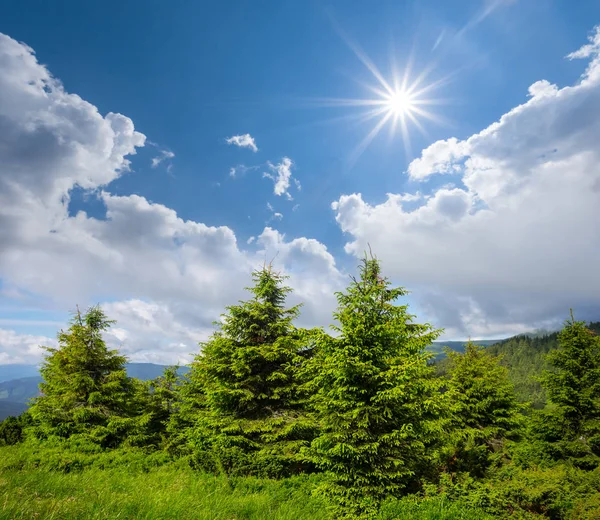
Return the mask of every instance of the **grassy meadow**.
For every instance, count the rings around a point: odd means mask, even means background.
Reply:
[[[250,477],[232,478],[198,473],[183,461],[169,461],[161,454],[153,458],[134,451],[92,454],[70,453],[40,449],[22,445],[0,448],[0,520],[34,519],[75,520],[88,519],[107,520],[120,519],[153,520],[169,519],[220,520],[318,520],[330,518],[323,501],[312,492],[319,486],[319,476],[301,476],[277,481]],[[377,519],[430,520],[484,520],[492,517],[436,496],[436,498],[419,500],[411,498],[386,502]]]

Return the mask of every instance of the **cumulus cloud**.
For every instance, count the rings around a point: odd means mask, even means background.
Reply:
[[[275,265],[285,266],[285,272],[291,276],[289,281],[295,291],[290,299],[291,303],[303,303],[302,312],[299,322],[300,326],[328,325],[331,321],[331,312],[336,306],[334,291],[342,290],[347,284],[348,280],[346,276],[339,271],[334,258],[325,245],[316,240],[303,237],[290,240],[286,240],[285,235],[267,226],[257,239],[257,243],[263,248],[256,254],[268,260],[273,259]]]
[[[567,55],[567,59],[583,59],[592,57],[596,56],[597,57],[600,52],[600,26],[596,26],[588,38],[590,43],[583,46],[579,49]],[[592,66],[594,65],[592,62]],[[589,69],[588,72],[589,75]]]
[[[257,152],[258,150],[254,139],[249,133],[241,135],[235,135],[226,139],[227,144],[232,144],[239,147],[251,149],[253,152]]]
[[[535,83],[529,88],[529,99],[504,115],[495,123],[463,141],[453,138],[431,144],[408,168],[408,174],[417,181],[438,174],[451,175],[461,181],[460,188],[440,187],[416,207],[407,209],[402,195],[388,194],[386,202],[372,206],[358,194],[343,196],[333,205],[340,228],[353,237],[345,246],[349,253],[361,255],[368,242],[382,259],[385,269],[399,281],[414,290],[414,297],[435,323],[448,329],[448,336],[489,336],[517,333],[532,327],[553,327],[563,320],[572,306],[580,319],[600,319],[600,279],[597,274],[597,259],[600,254],[600,234],[596,224],[600,219],[600,107],[600,28],[596,28],[589,43],[568,57],[591,59],[579,82],[562,88],[543,80]]]
[[[420,157],[411,162],[408,168],[409,175],[414,179],[423,179],[435,173],[458,173],[461,169],[458,162],[468,154],[468,147],[467,143],[459,141],[455,138],[451,138],[447,140],[435,142],[423,151]]]
[[[277,249],[276,268],[291,274],[290,284],[298,291],[295,297],[307,302],[305,314],[324,326],[331,319],[326,300],[305,300],[313,294],[334,289],[334,280],[329,271],[339,274],[327,250],[316,242],[290,241],[267,227],[253,253],[240,248],[235,233],[227,226],[211,226],[181,218],[175,210],[136,195],[115,195],[110,192],[110,182],[129,170],[131,157],[145,142],[145,136],[135,130],[132,120],[122,114],[100,114],[95,106],[68,92],[36,59],[32,49],[0,34],[0,245],[0,276],[5,286],[29,297],[29,303],[42,299],[49,308],[66,310],[99,302],[118,323],[108,338],[111,345],[118,346],[134,361],[176,362],[189,359],[189,353],[198,351],[197,342],[207,339],[214,321],[226,306],[246,296],[242,288],[250,284],[250,271],[259,266]],[[34,347],[47,339],[2,331],[0,338],[0,363],[32,360],[40,355]],[[84,211],[70,216],[68,209],[70,192],[76,185],[98,196],[106,209],[105,218],[93,218]],[[314,273],[306,265],[326,270],[328,274]],[[312,277],[321,280],[319,287],[313,287]]]
[[[191,356],[197,353],[197,344],[200,338],[206,338],[212,331],[212,326],[196,327],[189,323],[183,324],[169,307],[155,302],[150,302],[137,299],[115,302],[110,302],[103,304],[103,308],[109,316],[117,321],[117,326],[110,329],[106,336],[107,343],[113,347],[119,348],[125,356],[135,356],[136,361],[163,364],[184,364],[188,362]]]
[[[264,172],[262,177],[271,179],[274,184],[274,194],[280,196],[285,195],[288,200],[293,200],[293,198],[289,192],[290,182],[292,179],[292,171],[293,163],[291,159],[285,156],[278,164],[267,163],[272,173]],[[294,177],[294,181],[298,190],[302,189],[300,183]]]
[[[415,192],[417,193],[404,193],[398,196],[398,197],[400,201],[409,202],[415,202],[420,200],[424,198],[424,195],[419,192]]]
[[[12,330],[4,329],[0,328],[0,364],[35,364],[39,362],[44,351],[41,346],[55,347],[57,343],[56,340],[44,336],[25,334],[19,334]]]

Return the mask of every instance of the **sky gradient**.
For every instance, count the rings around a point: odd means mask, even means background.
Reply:
[[[304,302],[300,326],[329,325],[335,305],[334,291],[343,289],[369,245],[392,280],[412,291],[407,300],[417,317],[445,329],[443,339],[494,338],[560,325],[572,307],[578,319],[600,320],[600,226],[600,12],[599,2],[556,0],[383,1],[145,2],[36,2],[24,0],[0,5],[0,364],[39,362],[42,344],[50,344],[75,307],[99,303],[117,323],[107,338],[133,361],[186,362],[210,334],[223,308],[243,297],[252,270],[271,260],[289,275],[294,292],[291,303]]]

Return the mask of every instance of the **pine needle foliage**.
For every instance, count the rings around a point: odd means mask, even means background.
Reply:
[[[121,443],[126,436],[132,412],[131,405],[134,392],[134,383],[126,374],[125,368],[126,358],[107,348],[101,335],[115,322],[108,319],[100,307],[95,305],[82,314],[78,309],[66,330],[58,334],[58,348],[44,347],[48,354],[40,371],[43,379],[40,385],[41,396],[35,398],[29,412],[35,424],[32,430],[35,436],[43,438],[53,436],[66,438],[77,435],[105,447],[113,447]]]
[[[197,425],[200,418],[204,418],[207,410],[203,379],[200,371],[195,368],[198,364],[194,361],[189,372],[180,378],[179,385],[177,389],[177,401],[170,415],[166,428],[166,441],[164,445],[167,452],[176,457],[190,457],[202,447],[206,445],[205,439],[199,441],[197,433]]]
[[[298,386],[298,374],[304,360],[302,349],[303,332],[293,327],[293,321],[299,314],[300,305],[289,308],[285,307],[286,298],[291,289],[283,284],[286,277],[276,272],[269,265],[253,273],[254,285],[248,289],[254,298],[226,308],[227,312],[217,324],[219,328],[208,342],[201,345],[202,350],[193,363],[188,377],[189,385],[197,389],[181,406],[199,411],[190,436],[195,463],[204,469],[215,469],[224,473],[266,476],[281,476],[301,472],[304,464],[299,456],[300,448],[308,444],[313,435],[313,427],[306,421]]]
[[[126,443],[128,445],[144,447],[148,449],[157,449],[169,446],[169,435],[168,428],[172,416],[177,410],[179,406],[179,388],[181,380],[178,374],[178,366],[170,366],[165,368],[162,375],[150,381],[136,381],[138,387],[137,392],[135,427],[128,436]]]
[[[439,435],[439,383],[427,361],[432,357],[424,350],[441,333],[427,324],[415,324],[405,305],[395,305],[396,300],[408,293],[404,288],[391,288],[391,283],[381,276],[379,261],[372,257],[365,257],[360,266],[360,279],[354,279],[346,291],[337,293],[338,308],[334,316],[340,324],[332,328],[339,334],[335,338],[325,333],[316,335],[317,354],[311,367],[313,378],[309,386],[313,390],[312,404],[322,432],[306,453],[314,463],[325,471],[328,481],[320,490],[329,499],[334,518],[373,518],[383,500],[406,492],[429,468],[430,454],[428,449]]]
[[[539,433],[549,444],[548,448],[555,459],[565,459],[584,469],[596,469],[600,464],[600,337],[590,330],[583,321],[575,321],[572,313],[559,335],[559,348],[549,353],[547,361],[551,368],[543,373],[542,383],[547,393],[549,405],[542,415],[542,421],[538,416],[536,424]]]
[[[509,381],[508,369],[500,364],[501,358],[490,354],[482,347],[469,342],[463,354],[445,348],[449,362],[448,378],[444,397],[448,413],[446,427],[450,435],[442,454],[447,472],[469,472],[472,476],[482,478],[495,459],[500,459],[506,438],[515,438],[523,424],[523,418],[520,412],[523,407],[518,401],[514,389],[514,385]]]

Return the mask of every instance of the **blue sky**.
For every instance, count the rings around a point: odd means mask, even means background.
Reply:
[[[581,280],[568,280],[582,290],[547,292],[553,281],[570,269],[592,277],[577,258],[556,253],[543,271],[526,260],[545,248],[560,236],[552,219],[526,213],[513,222],[503,211],[527,206],[509,194],[539,191],[541,202],[563,188],[548,177],[501,186],[480,175],[502,168],[504,181],[519,172],[527,180],[560,162],[545,155],[557,149],[562,160],[579,160],[588,150],[569,147],[580,131],[591,137],[597,127],[584,116],[597,108],[594,88],[586,98],[561,109],[571,88],[594,79],[595,48],[574,60],[564,58],[587,44],[600,20],[600,5],[594,1],[467,0],[450,2],[416,1],[126,2],[5,2],[0,8],[0,33],[33,49],[38,62],[26,72],[35,75],[42,64],[64,87],[96,109],[102,121],[48,106],[53,118],[65,118],[70,130],[59,135],[90,151],[109,113],[123,114],[146,139],[126,136],[135,155],[121,154],[119,161],[131,160],[129,171],[115,169],[114,157],[94,163],[65,162],[58,173],[38,164],[4,162],[4,182],[21,181],[29,167],[41,180],[60,179],[61,193],[51,190],[34,199],[51,212],[19,218],[0,255],[0,330],[0,363],[35,359],[35,341],[53,335],[75,304],[106,303],[118,320],[116,340],[136,360],[170,361],[196,349],[193,338],[204,339],[221,306],[237,299],[239,287],[222,288],[224,284],[245,286],[250,267],[275,254],[307,309],[306,323],[327,324],[334,302],[324,294],[342,288],[369,242],[394,280],[414,291],[410,301],[419,315],[446,329],[446,337],[496,337],[560,323],[571,304],[588,319],[600,319],[600,303]],[[434,120],[414,114],[424,130],[409,122],[408,137],[386,124],[360,155],[356,150],[379,119],[357,121],[365,106],[323,106],[322,99],[381,99],[367,88],[379,83],[357,54],[359,47],[389,82],[412,66],[408,84],[428,70],[421,86],[438,85],[423,94]],[[46,119],[42,108],[21,103],[14,84],[6,82],[16,101],[1,114],[24,133]],[[291,163],[290,199],[274,192],[274,182],[262,173],[274,174],[287,157]],[[471,139],[517,107],[528,104],[487,141]],[[546,136],[534,165],[519,145],[551,128]],[[571,223],[597,247],[589,213],[580,212]],[[587,188],[563,202],[581,208],[594,207]],[[227,137],[250,135],[259,150],[227,144]],[[154,319],[162,325],[150,334],[142,325]],[[52,158],[70,148],[58,139]],[[198,225],[220,230],[208,240]],[[484,226],[484,219],[486,207],[498,224]],[[582,176],[594,183],[596,172],[582,167]],[[173,154],[152,168],[152,159],[166,152]],[[544,123],[538,114],[565,114]],[[76,106],[73,96],[62,100],[63,106]],[[125,224],[107,214],[109,205]],[[156,232],[166,221],[171,225],[163,234]],[[128,283],[143,271],[146,279]],[[513,271],[502,269],[523,259]],[[41,111],[26,126],[33,109]],[[173,218],[196,225],[172,224]],[[77,135],[91,135],[82,145]],[[11,64],[11,77],[21,78]]]

